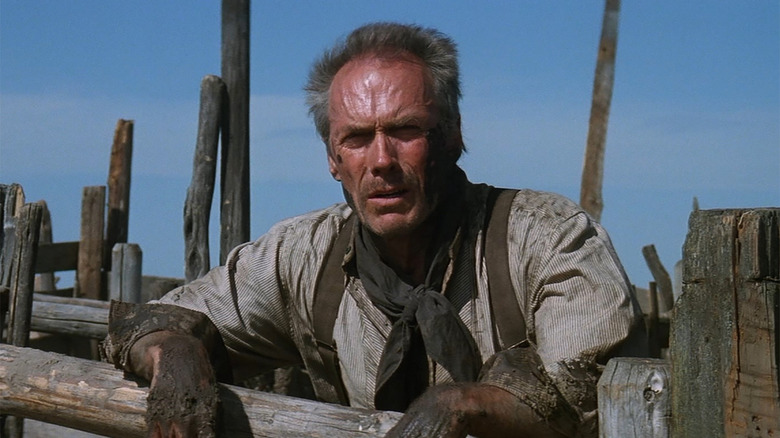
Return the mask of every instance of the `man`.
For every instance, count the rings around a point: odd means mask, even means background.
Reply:
[[[330,173],[341,182],[347,203],[282,221],[258,240],[235,248],[226,264],[201,279],[169,293],[159,303],[140,306],[114,305],[106,356],[118,366],[151,380],[148,421],[158,436],[212,436],[215,373],[223,369],[225,346],[234,373],[243,376],[293,364],[305,364],[319,399],[361,407],[405,411],[405,415],[388,436],[587,436],[595,434],[596,384],[601,367],[612,355],[643,352],[642,324],[626,277],[604,230],[573,203],[557,195],[526,190],[508,193],[507,218],[496,227],[506,232],[500,245],[485,249],[485,228],[494,213],[495,191],[489,186],[471,184],[456,163],[464,148],[460,130],[458,66],[454,42],[433,29],[379,22],[359,28],[314,64],[307,88],[310,111],[326,147]],[[508,256],[507,288],[490,287],[502,273],[489,258],[493,252]],[[520,320],[527,339],[512,338],[499,325]],[[326,297],[336,296],[333,320],[323,317]],[[337,260],[335,281],[328,275],[331,259]],[[318,341],[319,325],[333,332]],[[498,315],[513,306],[518,308],[509,318]],[[338,294],[324,292],[330,285]]]

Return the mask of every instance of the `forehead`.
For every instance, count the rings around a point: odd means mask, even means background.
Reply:
[[[378,110],[382,106],[390,105],[401,106],[430,105],[433,101],[430,75],[428,69],[418,57],[404,52],[398,53],[370,54],[361,56],[346,63],[336,74],[331,85],[329,105],[330,112],[352,111],[362,109]]]

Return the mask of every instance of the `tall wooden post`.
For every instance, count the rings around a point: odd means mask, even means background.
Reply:
[[[748,210],[702,210],[692,212],[689,221],[689,233],[684,246],[683,292],[674,307],[670,340],[670,354],[672,365],[672,437],[730,437],[735,436],[770,437],[780,435],[780,375],[778,369],[780,354],[780,280],[780,208]]]
[[[185,280],[189,282],[206,274],[210,267],[209,222],[215,184],[218,148],[222,108],[226,99],[226,87],[221,78],[208,74],[201,82],[199,118],[197,140],[193,162],[193,170],[191,182],[187,192],[184,211],[185,265]]]
[[[592,216],[599,221],[603,207],[602,191],[604,154],[606,141],[607,130],[614,78],[620,4],[620,0],[606,0],[594,81],[592,104],[582,178],[580,198],[580,205]]]
[[[238,245],[249,240],[250,233],[249,214],[250,207],[249,166],[249,101],[250,95],[249,82],[250,0],[222,0],[222,78],[227,86],[228,104],[226,110],[227,119],[223,124],[222,137],[221,206],[221,226],[220,263],[224,265],[228,252]]]
[[[121,119],[117,121],[111,153],[108,183],[108,211],[105,235],[106,242],[103,257],[104,263],[103,268],[110,270],[110,253],[115,243],[127,243],[128,239],[132,152],[133,144],[133,135],[134,121]]]

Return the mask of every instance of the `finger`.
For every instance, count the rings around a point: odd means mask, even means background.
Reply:
[[[155,422],[155,423],[150,424],[147,430],[147,438],[165,438],[161,427],[160,424]]]

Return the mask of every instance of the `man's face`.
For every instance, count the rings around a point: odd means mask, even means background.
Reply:
[[[330,172],[342,185],[362,223],[375,234],[383,238],[410,236],[425,220],[434,208],[435,198],[430,182],[430,168],[433,152],[426,135],[438,123],[438,113],[434,104],[426,69],[420,61],[411,56],[387,58],[368,56],[350,61],[338,71],[331,85],[329,107],[330,132],[328,157]]]

